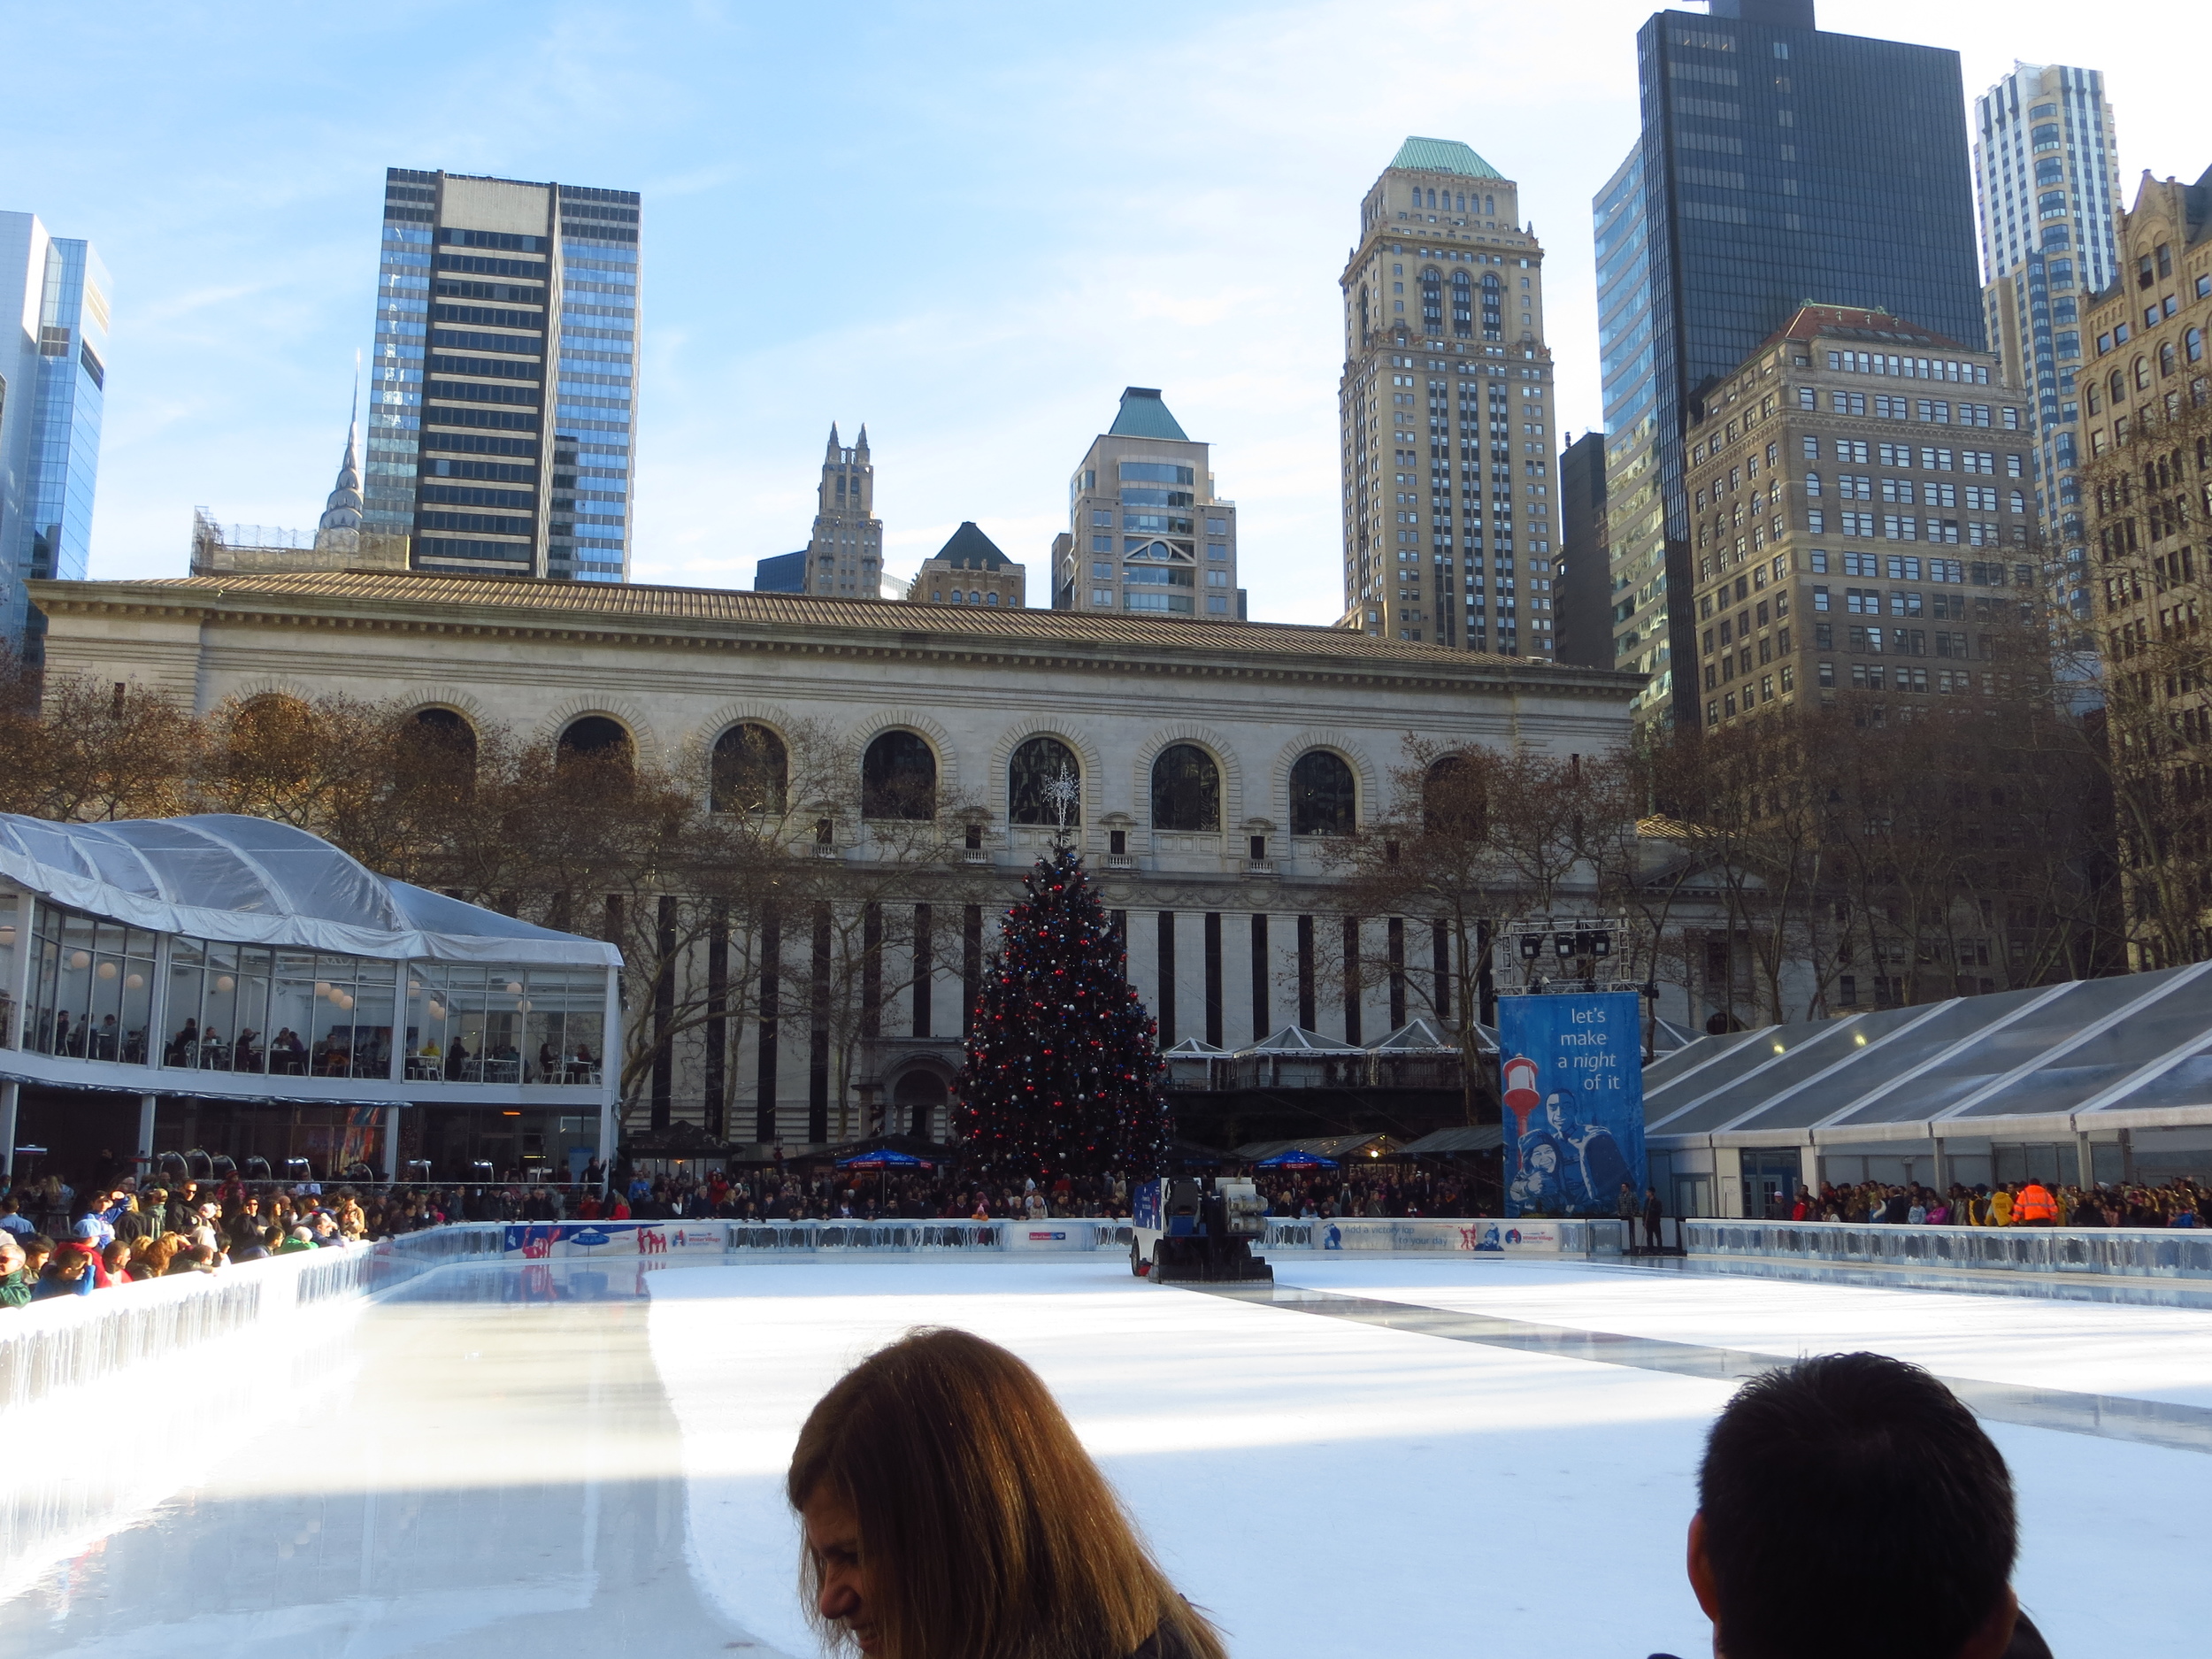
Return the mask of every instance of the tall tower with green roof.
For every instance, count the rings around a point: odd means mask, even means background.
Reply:
[[[1543,331],[1542,249],[1518,215],[1517,187],[1465,142],[1409,136],[1359,205],[1359,234],[1341,277],[1346,361],[1340,388],[1345,628],[1508,656],[1552,657],[1556,502],[1553,455],[1553,365]]]

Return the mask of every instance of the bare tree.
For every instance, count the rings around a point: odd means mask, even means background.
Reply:
[[[1344,878],[1334,901],[1354,920],[1395,916],[1444,930],[1448,969],[1440,978],[1408,972],[1404,961],[1371,952],[1365,927],[1340,936],[1356,941],[1348,959],[1324,948],[1354,988],[1387,981],[1426,1007],[1461,1047],[1465,1118],[1473,1122],[1481,1076],[1478,1029],[1494,940],[1502,926],[1521,916],[1554,911],[1573,897],[1586,903],[1590,866],[1630,801],[1623,757],[1561,759],[1529,751],[1440,745],[1408,736],[1385,810],[1355,832],[1324,842],[1324,858]]]

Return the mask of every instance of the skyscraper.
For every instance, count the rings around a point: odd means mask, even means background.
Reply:
[[[1886,311],[1978,351],[1984,341],[1961,71],[1954,51],[1817,31],[1811,0],[1715,0],[1710,14],[1668,11],[1653,15],[1638,35],[1642,134],[1635,150],[1595,199],[1616,664],[1648,676],[1635,704],[1640,719],[1671,719],[1672,664],[1695,660],[1683,436],[1695,395],[1730,373],[1807,300]]]
[[[1517,187],[1463,142],[1409,137],[1360,204],[1360,235],[1340,280],[1344,309],[1345,365],[1340,385],[1344,605],[1340,626],[1374,634],[1510,655],[1549,656],[1553,642],[1552,357],[1543,340],[1542,248],[1518,220]]]
[[[388,168],[371,396],[365,532],[412,536],[417,571],[617,581],[627,579],[637,372],[641,217],[638,193]]]
[[[1613,665],[1607,559],[1604,434],[1591,431],[1567,445],[1561,456],[1558,468],[1561,521],[1560,554],[1555,561],[1554,601],[1556,661],[1605,669]]]
[[[1052,608],[1066,610],[1112,610],[1219,619],[1241,618],[1246,597],[1238,586],[1236,504],[1217,495],[1207,442],[1190,440],[1156,388],[1128,387],[1108,432],[1099,435],[1070,480],[1070,530],[1053,541]]]
[[[2091,613],[2079,479],[2079,404],[2075,383],[2083,358],[2080,307],[2116,275],[2114,227],[2118,187],[2113,123],[2100,72],[2063,66],[2018,65],[1975,103],[1974,165],[1979,199],[1989,340],[2013,385],[2031,393],[2037,434],[2037,495],[2044,534],[2060,563],[2062,599],[2079,618]]]
[[[14,341],[0,342],[0,643],[40,661],[42,635],[22,585],[29,578],[86,576],[103,411],[109,313],[107,273],[88,241],[53,238],[35,214],[0,211],[0,314],[17,319]]]
[[[834,421],[830,430],[818,493],[818,510],[805,556],[804,592],[843,597],[880,598],[882,526],[873,511],[873,475],[865,426],[862,424],[855,447],[842,447]]]

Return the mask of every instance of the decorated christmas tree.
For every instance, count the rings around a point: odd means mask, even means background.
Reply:
[[[1027,897],[1007,912],[978,998],[956,1098],[967,1166],[975,1176],[995,1184],[1120,1171],[1133,1180],[1157,1174],[1167,1149],[1168,1125],[1154,1022],[1126,979],[1124,945],[1099,903],[1079,856],[1064,844],[1039,861],[1025,879]]]

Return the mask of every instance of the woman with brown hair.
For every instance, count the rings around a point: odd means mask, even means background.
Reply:
[[[1040,1378],[1012,1353],[964,1331],[918,1330],[863,1361],[823,1396],[802,1429],[787,1480],[787,1496],[803,1525],[803,1581],[815,1620],[834,1641],[850,1641],[872,1659],[1226,1659],[1214,1627],[1175,1592]]]

